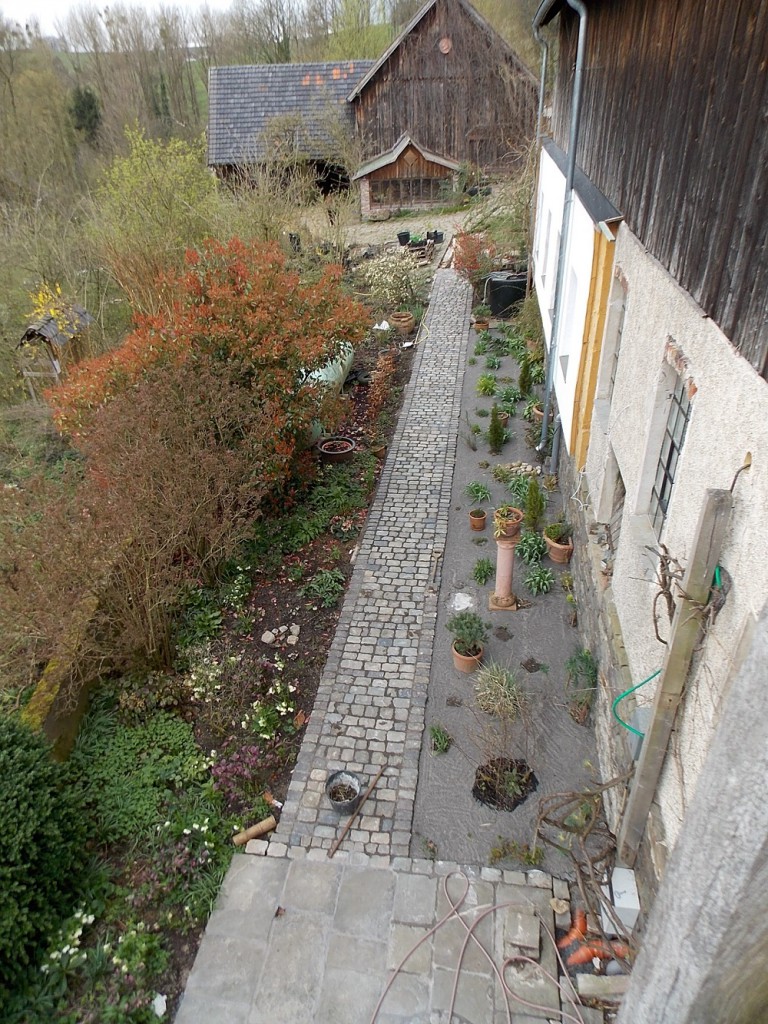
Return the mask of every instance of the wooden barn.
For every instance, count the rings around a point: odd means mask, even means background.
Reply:
[[[367,160],[354,177],[361,181],[364,215],[389,208],[435,205],[443,199],[458,166],[465,164],[490,172],[513,169],[533,138],[537,105],[537,81],[514,52],[466,0],[429,0],[347,97],[354,108],[356,130],[363,144]]]
[[[209,78],[208,164],[223,178],[239,172],[250,163],[268,160],[276,136],[288,141],[296,157],[315,165],[322,181],[334,163],[334,140],[329,119],[356,136],[363,149],[363,165],[349,170],[360,183],[364,215],[404,208],[421,208],[441,204],[457,182],[457,173],[462,164],[488,172],[512,170],[528,148],[535,132],[538,84],[529,69],[466,0],[429,0],[378,61],[210,68]]]

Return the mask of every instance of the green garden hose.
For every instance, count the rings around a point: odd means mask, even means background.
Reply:
[[[643,738],[645,734],[627,723],[620,717],[616,709],[619,703],[628,696],[660,674],[661,670],[659,669],[641,682],[626,690],[614,699],[612,706],[612,712],[616,720],[626,729],[638,737]]]

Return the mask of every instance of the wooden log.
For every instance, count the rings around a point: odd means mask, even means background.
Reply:
[[[257,838],[274,830],[277,824],[275,817],[271,815],[258,823],[241,832],[237,833],[233,838],[234,845],[239,846],[246,844],[249,840]]]

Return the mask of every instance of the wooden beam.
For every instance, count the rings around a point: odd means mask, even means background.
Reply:
[[[677,710],[683,693],[700,628],[699,607],[705,605],[709,599],[713,575],[719,560],[732,509],[732,496],[729,490],[707,490],[694,538],[693,549],[681,586],[682,593],[678,600],[660,679],[654,699],[651,723],[643,741],[641,754],[619,832],[618,843],[618,859],[629,866],[634,864],[645,830],[650,808],[656,792]]]

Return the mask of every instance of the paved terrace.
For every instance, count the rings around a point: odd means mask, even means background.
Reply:
[[[550,898],[568,896],[568,885],[540,871],[524,873],[412,857],[411,830],[444,548],[446,543],[469,327],[470,289],[450,270],[439,270],[398,426],[386,461],[277,833],[268,842],[255,840],[233,861],[191,973],[175,1024],[368,1024],[447,1024],[451,1021],[526,1024],[559,1016],[560,1000],[555,985],[529,963],[506,969],[505,979],[520,996],[546,1008],[534,1009],[507,1002],[490,962],[467,931],[476,922],[475,935],[499,966],[506,955],[523,954],[539,960],[556,977],[555,953],[542,929],[555,930]],[[327,853],[346,821],[331,810],[323,790],[329,773],[343,767],[372,780],[383,764],[383,775],[333,860]],[[601,1015],[581,1009],[584,1024],[603,1020]]]

